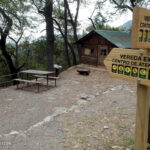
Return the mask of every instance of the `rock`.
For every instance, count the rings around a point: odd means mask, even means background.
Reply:
[[[112,149],[121,150],[123,150],[123,147],[117,146],[112,146]]]
[[[75,109],[74,112],[76,113],[80,113],[80,110],[79,109]]]
[[[122,90],[129,91],[131,90],[127,87],[120,85],[114,88],[117,90]]]
[[[118,149],[119,146],[112,146],[112,149]]]
[[[69,111],[73,111],[77,113],[80,113],[80,110],[79,110],[77,105],[73,105],[69,110]]]
[[[78,144],[73,147],[76,149],[80,146]]]
[[[78,100],[77,103],[79,106],[83,104],[84,104],[88,103],[84,100]]]
[[[20,133],[17,131],[12,131],[8,134],[11,135],[18,135]]]
[[[98,92],[94,95],[97,96],[101,95],[100,94],[100,92]]]
[[[108,89],[107,91],[103,92],[103,94],[106,94],[110,92]]]
[[[80,98],[81,99],[86,100],[90,97],[87,95],[82,95]]]
[[[103,129],[109,129],[109,127],[108,126],[104,126]]]
[[[96,97],[94,95],[90,95],[89,97],[88,95],[88,98],[93,99]]]
[[[109,89],[112,91],[113,91],[116,89],[114,88]]]
[[[76,81],[72,81],[72,83],[76,84],[80,84],[80,82]]]
[[[8,101],[12,101],[14,99],[8,99]]]

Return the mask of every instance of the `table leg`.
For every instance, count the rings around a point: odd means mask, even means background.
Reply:
[[[26,78],[28,81],[29,74],[28,76],[28,72]]]
[[[29,77],[28,73],[27,72],[27,81]],[[27,83],[27,88],[29,85],[29,83]]]
[[[39,92],[39,83],[37,84],[38,88],[38,94]]]
[[[17,90],[19,87],[19,82],[17,80]]]
[[[48,87],[48,73],[47,75],[47,89]]]

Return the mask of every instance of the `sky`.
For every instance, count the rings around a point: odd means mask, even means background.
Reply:
[[[84,30],[84,26],[87,26],[85,25],[89,24],[90,21],[89,21],[88,17],[91,16],[92,13],[95,7],[95,3],[90,3],[90,6],[88,7],[83,7],[83,6],[81,7],[79,19],[82,27]],[[128,12],[122,15],[110,16],[113,17],[113,21],[108,22],[106,23],[112,27],[118,27],[122,25],[127,22],[127,21],[132,20],[132,14],[129,10]],[[115,10],[113,8],[112,5],[110,5],[110,2],[109,4],[108,0],[101,12],[103,12],[104,16],[110,17],[106,14],[109,14],[107,13]]]
[[[94,0],[92,2],[88,2],[88,4],[83,6],[83,4],[81,7],[79,12],[79,16],[78,20],[81,25],[80,27],[81,29],[80,28],[80,33],[82,33],[83,29],[85,32],[86,27],[91,23],[88,18],[90,17],[95,7],[95,5]],[[117,27],[122,25],[127,22],[127,21],[132,20],[132,14],[129,10],[128,12],[122,15],[113,16],[113,20],[107,23],[109,25],[112,27]],[[25,32],[26,36],[29,36],[30,34],[30,37],[39,38],[40,36],[44,36],[45,34],[45,25],[44,21],[40,18],[40,20],[35,31],[34,29],[33,32]],[[106,8],[102,10],[103,14],[107,16],[108,12],[109,10],[109,12],[113,11],[112,5],[111,7],[109,3],[105,3],[107,4],[103,7]],[[76,8],[73,4],[71,7],[70,6],[72,12],[75,12]]]

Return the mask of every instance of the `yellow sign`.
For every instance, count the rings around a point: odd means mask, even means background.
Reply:
[[[136,82],[140,82],[140,84],[146,85],[150,85],[150,51],[148,50],[139,50],[125,49],[115,48],[111,50],[111,51],[104,61],[104,63],[106,67],[112,76],[115,77],[131,81]]]
[[[131,43],[131,48],[139,48],[150,49],[150,10],[144,9],[146,8],[135,7],[133,11],[133,21],[132,26]]]

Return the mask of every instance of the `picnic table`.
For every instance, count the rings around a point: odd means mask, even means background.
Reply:
[[[47,71],[35,70],[23,70],[25,71],[21,71],[20,73],[27,74],[27,79],[28,81],[28,76],[29,74],[37,76],[41,77],[39,76],[42,76],[44,78],[45,77],[47,81],[47,88],[48,86],[48,79],[49,75],[53,74],[55,72],[51,71]]]
[[[54,77],[48,75],[50,75],[54,73],[53,71],[48,71],[34,70],[24,70],[20,72],[20,74],[22,78],[16,79],[15,80],[17,83],[17,87],[18,89],[18,84],[22,82],[23,83],[25,83],[30,84],[28,83],[36,84],[38,88],[38,93],[39,91],[39,85],[42,83],[38,81],[37,80],[38,78],[45,78],[47,82],[47,89],[48,87],[48,80],[51,78],[56,80],[57,79]],[[34,75],[36,79],[36,80],[36,81],[30,80],[29,79],[29,75]],[[26,81],[23,77],[23,74],[26,74]],[[55,87],[56,85],[56,81],[55,82]]]

